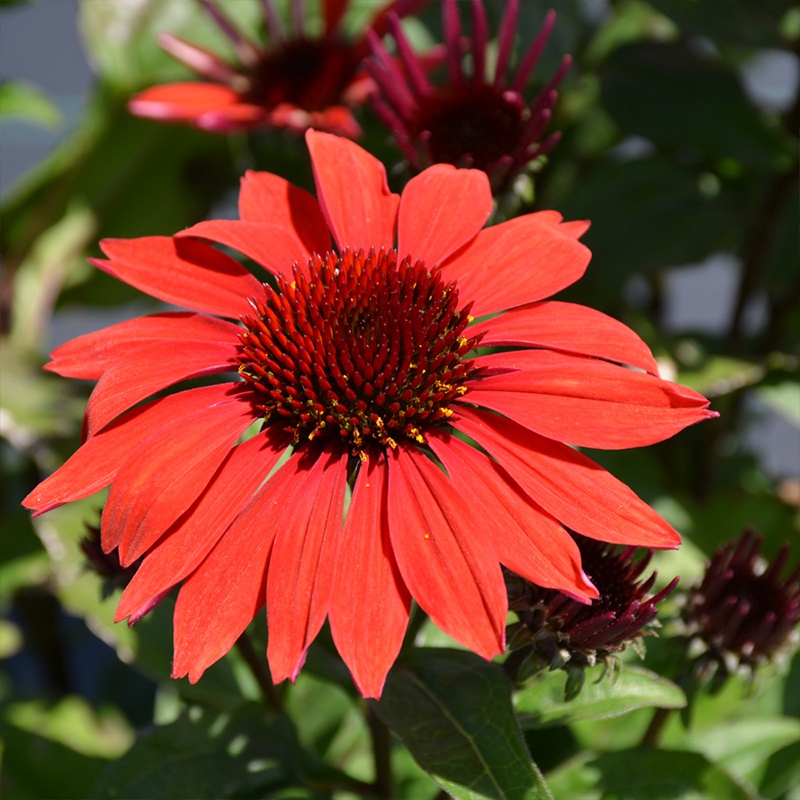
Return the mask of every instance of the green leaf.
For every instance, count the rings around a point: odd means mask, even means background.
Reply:
[[[693,145],[712,158],[728,157],[755,166],[765,167],[788,166],[791,161],[787,148],[775,132],[766,127],[759,112],[747,99],[734,73],[708,60],[697,57],[681,46],[648,42],[620,48],[605,63],[601,71],[603,101],[607,110],[624,131],[640,135],[660,145],[677,148]]]
[[[417,761],[449,794],[458,799],[497,798],[516,800],[551,797],[537,768],[530,760],[511,706],[509,685],[500,667],[490,664],[471,652],[445,649],[424,648],[414,652],[408,660],[395,666],[389,674],[381,700],[373,703],[376,713],[401,739]]]
[[[702,754],[685,751],[669,751],[640,747],[601,755],[590,764],[600,771],[598,785],[604,796],[616,800],[652,800],[656,798],[668,798],[676,800],[758,800],[755,791],[750,787],[736,781],[722,769],[711,763]]]
[[[545,673],[535,679],[532,685],[514,694],[514,706],[523,728],[549,727],[583,719],[599,719],[620,715],[642,707],[680,708],[686,705],[686,698],[682,690],[673,683],[644,668],[626,665],[622,666],[615,681],[608,677],[602,677],[605,666],[600,665],[587,670],[586,680],[577,696],[571,701],[565,701],[567,674],[561,670]]]
[[[753,788],[737,781],[723,770],[710,762],[702,754],[685,751],[665,750],[639,747],[605,754],[590,760],[584,755],[548,775],[548,780],[556,796],[576,800],[676,800],[759,800]]]
[[[751,3],[738,0],[716,0],[712,3],[704,2],[688,2],[684,0],[649,0],[653,6],[676,22],[683,30],[709,37],[720,42],[761,47],[780,47],[786,45],[780,34],[780,18],[790,4],[782,0],[763,0]]]
[[[104,758],[84,755],[63,744],[0,719],[0,740],[3,744],[3,795],[21,800],[37,800],[41,798],[59,798],[63,800],[85,800],[91,793],[92,789],[108,762]]]
[[[775,411],[781,414],[795,426],[800,427],[800,383],[793,381],[785,381],[775,385],[761,387],[756,391],[760,400]]]
[[[5,717],[8,722],[20,729],[46,737],[86,756],[110,759],[118,757],[127,751],[133,743],[134,735],[129,723],[115,707],[106,707],[96,712],[81,696],[68,696],[53,704],[40,700],[26,701],[12,704],[5,709]]]
[[[286,716],[273,714],[254,704],[246,704],[231,714],[215,712],[195,705],[172,724],[157,728],[139,739],[127,754],[108,767],[95,789],[93,798],[138,797],[169,800],[178,797],[204,798],[255,797],[272,797],[289,787],[303,787],[306,791],[296,796],[320,798],[329,795],[324,789],[348,785],[348,777],[309,756],[298,744],[292,723]]]
[[[769,757],[763,767],[763,774],[758,784],[761,796],[767,798],[777,798],[784,796],[789,799],[788,791],[793,787],[800,785],[800,748],[793,744],[783,748]]]
[[[729,721],[689,737],[687,746],[702,753],[716,764],[744,777],[751,778],[753,772],[762,767],[770,756],[788,745],[800,741],[800,720],[787,717],[769,718],[750,718]]]
[[[760,364],[724,356],[712,356],[703,365],[701,369],[681,372],[679,378],[681,384],[701,393],[710,398],[724,395],[756,383],[766,375],[766,369]]]
[[[61,111],[44,92],[34,85],[21,81],[5,81],[0,84],[0,115],[3,119],[14,118],[54,131],[62,125],[64,120]]]

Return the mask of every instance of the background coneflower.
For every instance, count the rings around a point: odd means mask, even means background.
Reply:
[[[245,38],[212,0],[199,0],[233,44],[239,63],[234,66],[208,50],[166,32],[158,36],[161,47],[207,80],[203,82],[182,82],[153,86],[130,99],[128,108],[134,115],[170,122],[184,122],[209,131],[224,133],[270,127],[284,128],[300,133],[312,127],[352,138],[361,136],[361,129],[350,108],[363,104],[375,87],[368,74],[359,68],[368,51],[364,35],[350,41],[341,36],[340,25],[350,1],[324,0],[322,10],[325,27],[322,36],[310,37],[306,29],[306,5],[304,0],[292,0],[293,34],[285,32],[274,0],[263,0],[265,27],[269,34],[270,45],[256,44]],[[381,36],[385,30],[387,10],[402,16],[422,6],[428,0],[397,0],[379,8],[368,29]]]
[[[557,132],[543,139],[557,96],[556,88],[570,67],[571,57],[565,56],[556,72],[530,103],[524,93],[555,23],[556,13],[549,11],[539,33],[512,71],[510,65],[519,9],[519,0],[510,0],[506,5],[499,32],[497,61],[492,76],[486,62],[488,29],[485,9],[481,0],[472,1],[472,34],[469,45],[472,67],[469,73],[462,65],[464,50],[459,13],[455,0],[444,0],[442,13],[449,79],[437,84],[429,82],[420,59],[414,54],[395,14],[387,15],[401,64],[395,62],[374,32],[366,33],[375,58],[365,62],[380,91],[370,99],[375,112],[391,131],[397,144],[417,171],[436,162],[480,169],[488,173],[494,194],[503,191],[514,177],[533,159],[548,152],[561,137]]]
[[[701,582],[688,590],[681,612],[680,633],[686,643],[686,656],[690,659],[694,676],[703,682],[708,682],[712,691],[719,688],[731,674],[740,673],[752,678],[756,669],[772,661],[781,661],[798,642],[797,626],[800,620],[800,565],[782,581],[781,576],[790,555],[790,545],[785,543],[771,564],[761,555],[763,536],[749,527],[738,541],[731,541],[720,547],[708,562]]]

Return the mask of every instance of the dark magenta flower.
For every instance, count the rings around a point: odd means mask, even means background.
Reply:
[[[300,133],[312,127],[352,138],[360,137],[361,131],[351,109],[364,103],[375,88],[371,77],[360,67],[369,47],[364,36],[348,42],[340,33],[340,24],[350,0],[323,0],[322,11],[325,26],[323,36],[311,37],[306,33],[304,0],[292,0],[294,30],[291,36],[284,31],[273,0],[263,0],[265,23],[271,39],[270,46],[254,43],[246,39],[211,0],[200,0],[233,43],[240,63],[231,64],[209,51],[171,34],[163,33],[158,39],[162,48],[207,80],[202,82],[181,82],[154,86],[134,96],[129,102],[129,109],[134,115],[168,122],[187,123],[208,131],[224,133],[270,127],[286,128]],[[386,30],[386,15],[390,10],[401,17],[423,5],[428,0],[395,0],[379,8],[368,30],[379,36]]]
[[[532,668],[589,667],[633,646],[644,656],[641,637],[654,634],[659,602],[672,592],[678,582],[677,578],[655,595],[649,594],[657,577],[656,571],[642,583],[638,580],[651,560],[653,550],[647,550],[642,558],[634,560],[637,547],[627,547],[623,549],[575,534],[584,571],[598,590],[599,598],[587,605],[562,591],[541,587],[510,572],[505,573],[509,596],[509,608],[517,613],[519,620],[508,629],[509,646],[516,651],[508,660],[517,666],[531,658]]]
[[[784,581],[780,578],[789,558],[790,546],[786,543],[770,566],[761,555],[763,536],[750,528],[736,541],[729,542],[720,547],[707,564],[703,580],[688,592],[681,613],[681,634],[686,640],[688,657],[692,660],[695,675],[702,680],[712,679],[715,687],[720,686],[728,676],[737,672],[752,675],[755,669],[771,661],[778,660],[798,642],[797,628],[800,617],[800,565]]]
[[[460,19],[456,0],[443,0],[443,22],[449,79],[439,85],[429,81],[422,63],[411,49],[396,15],[388,14],[389,25],[397,45],[399,64],[394,60],[374,33],[367,34],[374,56],[365,63],[381,91],[370,99],[375,112],[392,132],[399,147],[417,171],[438,162],[480,169],[489,175],[493,192],[501,192],[532,159],[549,151],[558,141],[560,134],[556,133],[542,139],[557,98],[556,88],[568,70],[572,59],[566,55],[559,68],[531,103],[525,100],[524,93],[555,22],[555,12],[550,11],[539,34],[512,71],[510,65],[520,0],[508,0],[498,36],[498,54],[493,76],[489,74],[486,56],[488,32],[486,15],[482,0],[472,0],[471,72],[464,69]]]

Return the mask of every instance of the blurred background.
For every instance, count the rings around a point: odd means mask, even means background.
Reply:
[[[239,176],[248,168],[272,171],[314,190],[303,140],[279,132],[225,137],[133,118],[124,105],[133,91],[190,74],[155,46],[155,35],[166,30],[226,54],[231,47],[195,0],[25,0],[0,4],[0,119],[2,226],[0,455],[2,459],[2,535],[0,545],[0,734],[4,742],[2,791],[17,798],[88,796],[109,761],[128,751],[136,731],[170,719],[192,698],[223,707],[241,698],[241,671],[235,656],[216,666],[196,686],[170,681],[171,631],[169,600],[134,630],[112,624],[119,587],[90,569],[79,543],[98,522],[102,495],[33,519],[18,503],[78,447],[81,416],[92,385],[41,372],[49,351],[70,338],[164,306],[87,265],[101,238],[169,234],[204,218],[234,218]],[[518,49],[533,39],[551,5],[559,17],[536,76],[543,83],[567,52],[576,60],[561,89],[551,129],[564,134],[541,171],[519,184],[520,213],[554,207],[567,218],[593,220],[584,240],[594,254],[586,276],[561,297],[597,308],[635,328],[658,358],[664,376],[704,393],[721,416],[652,448],[591,454],[672,523],[686,539],[680,551],[656,556],[662,586],[678,573],[689,583],[721,542],[737,537],[749,524],[763,532],[768,557],[789,539],[795,564],[800,556],[800,272],[798,268],[798,129],[800,125],[800,7],[781,0],[556,0],[524,0],[518,30]],[[764,696],[731,691],[714,720],[796,713],[800,705],[800,668],[795,660]],[[396,189],[410,177],[400,154],[368,108],[359,117],[366,134],[361,144],[385,161]],[[440,4],[434,3],[404,25],[420,50],[441,41]],[[221,0],[221,5],[255,40],[261,36],[259,0]],[[758,787],[766,797],[787,797],[799,767],[786,759]],[[555,766],[567,751],[555,740],[528,744],[542,767]],[[594,728],[606,747],[622,746],[626,734],[619,721]],[[349,769],[353,758],[341,729],[327,745]],[[348,24],[355,31],[376,4],[353,1]],[[496,30],[503,3],[487,0],[491,30]],[[647,663],[659,669],[657,644]]]

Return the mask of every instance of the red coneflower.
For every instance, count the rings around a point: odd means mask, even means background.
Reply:
[[[381,91],[370,99],[375,112],[392,132],[398,145],[417,171],[437,162],[481,169],[489,175],[493,191],[500,192],[534,158],[547,152],[558,142],[560,132],[541,140],[557,98],[556,88],[568,70],[572,58],[565,56],[560,67],[529,105],[523,94],[555,22],[555,12],[550,11],[540,32],[520,61],[512,78],[509,70],[520,0],[508,0],[502,20],[498,40],[498,54],[493,76],[489,76],[486,62],[487,20],[482,0],[472,0],[471,72],[467,74],[462,65],[463,52],[459,14],[455,0],[443,0],[443,20],[449,80],[439,85],[432,84],[405,37],[396,15],[389,14],[388,19],[404,72],[393,60],[377,36],[368,32],[368,38],[375,58],[365,62]]]
[[[137,116],[171,122],[188,123],[208,131],[226,133],[270,126],[301,132],[312,127],[356,139],[362,132],[350,109],[364,103],[374,88],[373,80],[359,67],[369,50],[364,36],[347,42],[338,30],[350,0],[323,0],[324,35],[315,39],[306,35],[304,0],[292,0],[294,36],[286,36],[273,0],[262,0],[266,27],[271,36],[271,47],[263,47],[246,39],[211,0],[200,0],[233,43],[240,65],[234,66],[207,50],[168,33],[158,36],[161,47],[210,82],[182,82],[154,86],[134,96],[129,102],[129,110]],[[386,14],[390,10],[401,16],[412,12],[428,0],[394,0],[378,12],[368,29],[381,36],[386,29]]]
[[[122,566],[146,556],[122,598],[116,617],[137,620],[182,580],[175,612],[174,676],[196,681],[208,666],[225,654],[265,602],[269,627],[269,662],[275,682],[294,677],[327,615],[337,647],[364,696],[378,696],[403,639],[412,596],[442,630],[487,659],[503,651],[507,598],[500,563],[532,581],[589,602],[598,592],[582,572],[579,549],[562,524],[601,541],[665,548],[679,545],[679,535],[624,485],[569,445],[617,449],[651,444],[714,414],[702,396],[659,378],[651,351],[630,329],[597,311],[563,302],[540,302],[582,276],[591,254],[578,240],[588,223],[562,223],[559,213],[544,210],[482,231],[493,205],[486,174],[437,164],[407,183],[401,198],[389,192],[382,163],[345,138],[307,131],[319,201],[274,174],[248,172],[241,183],[240,221],[206,221],[173,236],[101,242],[108,259],[93,264],[162,300],[195,310],[140,317],[58,347],[48,368],[68,377],[99,379],[85,412],[85,443],[70,460],[29,495],[24,504],[40,513],[112,485],[101,521],[104,550],[119,549]],[[196,388],[137,405],[156,392],[187,378],[233,372],[235,381]],[[272,277],[267,285],[205,241],[231,246],[264,267]],[[237,444],[247,427],[260,420],[261,432]],[[345,487],[349,482],[353,495],[345,516]],[[514,349],[486,354],[478,345]]]

